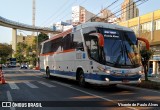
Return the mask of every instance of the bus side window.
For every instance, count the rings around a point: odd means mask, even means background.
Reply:
[[[83,44],[82,39],[82,37],[79,29],[78,31],[74,32],[72,38],[73,36],[73,39],[72,48],[76,49],[79,48],[80,44],[81,46],[81,50],[84,50],[84,48],[82,44]]]
[[[66,50],[71,49],[71,45],[73,41],[72,42],[72,38],[71,34],[67,34],[67,35],[63,37],[62,42],[62,46],[63,50]]]
[[[89,36],[91,37],[91,41],[90,44],[91,42],[90,50],[90,54],[91,58],[92,58],[97,61],[99,61],[99,57],[98,44],[98,38],[94,36]]]

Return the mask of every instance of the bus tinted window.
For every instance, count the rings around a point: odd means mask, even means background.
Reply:
[[[61,51],[62,45],[62,36],[61,38],[57,38],[57,39],[50,41],[52,42],[51,49],[52,52]]]
[[[52,52],[61,51],[62,42],[60,41],[62,41],[62,37],[60,38],[58,38],[54,40],[49,41],[45,43],[44,44],[43,49],[43,53],[47,53]]]
[[[71,47],[71,45],[73,42],[73,40],[71,34],[67,34],[62,40],[62,46],[63,50],[73,49]]]
[[[43,49],[43,53],[46,53],[51,52],[51,47],[50,49],[51,45],[51,41],[44,43]]]
[[[78,31],[74,32],[73,35],[73,39],[72,48],[77,48],[78,44],[81,44],[82,43],[82,39],[81,34],[79,29]]]

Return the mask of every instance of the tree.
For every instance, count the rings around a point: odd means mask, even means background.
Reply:
[[[49,39],[49,36],[46,34],[41,32],[38,36],[38,41],[37,43],[37,38],[35,38],[34,43],[35,41],[35,46],[37,46],[36,44],[38,43],[38,51],[37,48],[36,49],[39,55],[40,50],[40,46],[41,42],[45,41],[45,40]]]
[[[148,81],[148,77],[147,72],[148,68],[147,70],[148,64],[148,63],[150,59],[154,53],[154,51],[150,49],[148,51],[146,48],[142,48],[140,51],[140,52],[142,59],[142,64],[144,68],[145,77],[145,81]]]
[[[1,63],[6,63],[8,57],[11,56],[13,51],[11,45],[10,45],[6,43],[0,43],[0,56],[2,59],[1,58]]]
[[[26,57],[25,59],[26,55],[26,49],[27,45],[25,43],[19,42],[17,45],[17,50],[15,56],[18,62],[19,61],[21,63],[26,61]]]

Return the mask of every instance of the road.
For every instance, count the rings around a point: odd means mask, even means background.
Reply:
[[[39,71],[26,69],[12,68],[8,69],[8,68],[4,70],[3,69],[4,73],[5,79],[7,83],[2,85],[1,83],[0,88],[0,101],[6,101],[19,103],[15,101],[19,101],[21,103],[31,103],[35,101],[41,103],[43,107],[41,109],[40,107],[36,108],[31,107],[31,108],[25,107],[27,108],[17,107],[1,107],[0,110],[55,110],[82,110],[80,109],[87,110],[122,110],[137,110],[142,109],[147,110],[145,109],[151,110],[155,109],[156,110],[160,109],[160,107],[142,107],[142,106],[146,104],[151,103],[155,106],[160,103],[160,91],[156,91],[152,90],[144,89],[139,88],[125,85],[118,85],[115,87],[100,87],[92,85],[87,86],[86,88],[78,86],[78,85],[75,81],[65,80],[67,79],[55,78],[47,79],[44,74]],[[131,106],[123,107],[118,107],[119,103],[126,104],[133,104],[134,101],[136,101],[135,104],[140,103],[141,107],[135,107]],[[115,106],[113,107],[107,107],[111,105]]]

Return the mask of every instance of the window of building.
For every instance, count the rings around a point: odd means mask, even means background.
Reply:
[[[141,24],[141,31],[142,33],[149,32],[151,31],[152,27],[151,22],[146,22],[148,23]]]
[[[160,30],[160,19],[159,19],[155,21],[155,26],[154,24],[155,28],[153,29],[157,30]]]

